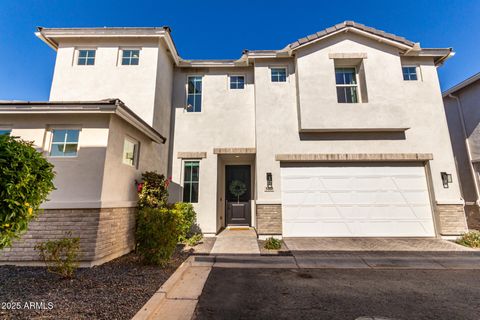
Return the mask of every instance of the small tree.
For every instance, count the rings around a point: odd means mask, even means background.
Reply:
[[[32,142],[27,142],[17,138],[4,135],[0,135],[0,250],[11,245],[13,240],[17,238],[28,229],[29,222],[37,216],[39,212],[39,207],[46,199],[49,193],[55,189],[53,183],[54,176],[53,165],[48,162],[40,153],[35,150]]]

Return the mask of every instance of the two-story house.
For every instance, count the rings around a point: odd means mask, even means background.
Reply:
[[[37,35],[58,52],[49,103],[118,98],[152,130],[166,137],[167,142],[153,145],[149,153],[136,158],[139,165],[149,163],[144,169],[158,169],[172,177],[170,188],[171,200],[191,202],[195,207],[200,228],[205,235],[216,235],[223,227],[246,226],[255,228],[259,236],[310,237],[451,237],[466,232],[466,223],[442,101],[436,68],[454,54],[450,48],[421,48],[419,44],[351,21],[347,21],[296,41],[279,50],[245,51],[237,60],[184,60],[177,53],[168,28],[141,28],[39,29]],[[107,176],[119,185],[128,184],[119,169],[118,175]],[[19,121],[27,115],[17,115]]]

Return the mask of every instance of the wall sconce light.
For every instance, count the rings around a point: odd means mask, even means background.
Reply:
[[[449,188],[449,183],[452,183],[452,175],[445,172],[441,172],[441,176],[444,189],[445,188]]]
[[[273,191],[273,181],[272,174],[271,172],[267,172],[266,175],[267,184],[266,191]]]

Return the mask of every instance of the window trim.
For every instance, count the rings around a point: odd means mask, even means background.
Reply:
[[[125,135],[123,140],[123,144],[121,160],[122,164],[132,168],[138,169],[140,157],[140,141],[128,135]],[[134,144],[134,159],[133,164],[129,164],[124,162],[125,158],[124,159],[125,151],[125,142],[126,140]]]
[[[269,66],[269,75],[270,83],[275,83],[273,84],[281,83],[285,83],[289,82],[289,77],[288,66],[286,65],[273,65]],[[274,69],[284,69],[285,71],[285,81],[272,81],[272,70]]]
[[[142,48],[138,47],[120,47],[118,48],[117,57],[117,67],[136,67],[140,66],[140,59]],[[126,50],[138,50],[139,52],[138,64],[136,65],[131,65],[133,64],[126,65],[122,64],[123,60],[123,51]]]
[[[203,96],[204,88],[204,74],[187,74],[186,78],[185,89],[185,102],[184,113],[191,114],[195,114],[202,113],[203,111],[203,102],[204,94]],[[189,96],[188,90],[188,86],[189,78],[191,78],[192,77],[199,77],[203,80],[201,80],[202,86],[202,90],[200,94],[201,100],[201,110],[199,111],[189,111],[187,110],[188,104],[188,94]]]
[[[334,73],[335,89],[336,91],[338,87],[356,87],[356,92],[357,100],[358,101],[349,103],[350,102],[338,102],[338,94],[337,97],[337,104],[357,104],[362,103],[362,98],[361,94],[359,78],[358,73],[358,67],[356,66],[334,66]],[[354,69],[355,81],[355,85],[339,84],[336,83],[336,70],[339,69]]]
[[[98,47],[75,47],[74,51],[74,55],[72,63],[73,66],[80,67],[92,67],[96,65]],[[84,65],[78,64],[79,55],[82,50],[91,50],[95,51],[94,63],[91,65],[86,64]]]
[[[247,79],[246,74],[229,74],[228,77],[228,81],[227,86],[228,90],[237,91],[241,91],[246,89],[247,81]],[[231,88],[231,77],[243,77],[244,79],[244,87],[242,88]]]
[[[182,202],[193,203],[199,203],[200,197],[200,166],[201,160],[197,158],[196,159],[186,158],[182,159],[181,180],[181,185],[183,189],[182,196]],[[185,179],[185,173],[186,173],[185,169],[187,161],[188,162],[197,162],[198,164],[198,181],[195,182],[199,185],[198,186],[197,202],[193,202],[187,201],[184,199]],[[193,183],[193,180],[188,182]],[[191,195],[190,193],[190,197],[191,199]]]
[[[421,81],[421,74],[419,65],[411,65],[407,64],[403,65],[402,63],[401,67],[402,75],[402,80],[408,82]],[[417,79],[415,80],[410,79],[406,80],[403,75],[404,74],[403,69],[404,68],[415,68],[415,72]]]
[[[75,126],[68,126],[56,125],[48,128],[47,127],[47,131],[49,135],[48,140],[49,141],[48,148],[44,151],[46,151],[46,155],[48,158],[59,159],[71,159],[78,158],[79,153],[81,148],[80,147],[81,136],[82,128]],[[77,145],[76,155],[72,156],[53,156],[52,157],[51,152],[53,145],[54,130],[78,130],[79,132],[78,136]]]

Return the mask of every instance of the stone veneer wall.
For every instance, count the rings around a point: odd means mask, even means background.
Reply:
[[[465,212],[467,220],[468,228],[471,229],[480,230],[480,209],[478,205],[466,205],[465,208]]]
[[[463,205],[451,204],[447,204],[443,205],[436,205],[438,219],[439,231],[440,235],[459,235],[467,231],[467,227],[465,213]]]
[[[103,263],[125,254],[133,250],[135,245],[134,235],[135,227],[135,208],[101,208],[97,209],[47,209],[34,221],[30,224],[29,229],[19,240],[15,241],[13,246],[0,251],[0,264],[33,265],[41,264],[38,253],[33,249],[36,244],[43,241],[64,238],[66,232],[71,231],[74,237],[80,237],[80,258],[81,266],[91,266]]]
[[[256,204],[257,233],[260,235],[282,235],[282,208],[280,204]]]

